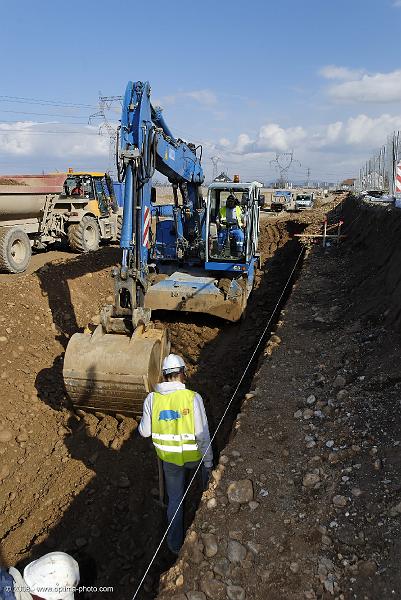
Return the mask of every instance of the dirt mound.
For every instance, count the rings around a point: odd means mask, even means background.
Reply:
[[[351,197],[344,203],[343,212],[343,217],[346,227],[345,231],[351,241],[347,246],[347,255],[352,256],[351,266],[354,284],[349,299],[354,303],[353,310],[355,315],[361,317],[368,317],[378,324],[392,325],[397,331],[401,332],[401,272],[400,268],[401,260],[401,210],[380,206],[370,206]]]
[[[78,463],[72,461],[63,440],[68,431],[69,411],[65,408],[66,400],[61,378],[62,356],[70,335],[84,326],[99,309],[112,289],[108,269],[116,260],[116,249],[106,248],[95,254],[68,258],[44,266],[35,273],[28,275],[1,277],[0,285],[2,304],[0,345],[1,349],[0,369],[1,389],[0,450],[2,461],[0,476],[1,502],[0,530],[2,561],[11,564],[30,551],[33,545],[45,537],[45,533],[61,517],[77,487],[84,485],[91,477],[90,471],[82,472]]]
[[[10,178],[6,178],[2,177],[4,178],[0,178],[0,186],[3,185],[27,185],[26,183],[18,181],[14,179]]]

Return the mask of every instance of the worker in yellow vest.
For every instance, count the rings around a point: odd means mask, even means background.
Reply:
[[[181,357],[172,353],[164,359],[162,367],[164,381],[156,386],[155,392],[149,393],[144,402],[143,415],[138,430],[143,437],[151,436],[156,452],[162,463],[168,500],[167,515],[168,521],[171,525],[167,535],[167,543],[171,552],[178,554],[183,542],[183,505],[178,509],[184,494],[186,474],[197,467],[203,458],[202,472],[204,485],[209,478],[213,459],[207,418],[202,398],[199,394],[185,388],[185,363]]]

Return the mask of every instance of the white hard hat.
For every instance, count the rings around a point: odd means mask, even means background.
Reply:
[[[162,370],[164,374],[168,374],[177,373],[185,369],[185,363],[182,358],[178,355],[173,354],[169,354],[163,361]]]
[[[30,589],[30,593],[46,600],[74,600],[74,593],[73,588],[77,587],[80,577],[78,563],[69,555],[63,552],[58,552],[49,553],[30,563],[26,566],[23,573],[23,577],[27,585]]]

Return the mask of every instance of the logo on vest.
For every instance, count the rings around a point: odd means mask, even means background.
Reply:
[[[181,418],[181,414],[177,411],[171,410],[161,410],[159,414],[159,421],[170,421],[177,420]]]

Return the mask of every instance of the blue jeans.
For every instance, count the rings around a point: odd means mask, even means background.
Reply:
[[[221,252],[223,248],[226,243],[228,234],[234,239],[236,247],[237,253],[242,253],[243,249],[244,241],[244,233],[242,229],[238,227],[232,227],[228,229],[226,227],[222,227],[218,234],[218,241],[219,251]]]
[[[178,554],[183,542],[184,535],[183,510],[183,503],[173,520],[173,518],[179,504],[183,497],[185,490],[185,485],[186,475],[188,474],[192,477],[194,469],[198,466],[199,462],[193,462],[187,463],[183,466],[179,466],[175,464],[162,461],[165,481],[166,492],[168,497],[167,516],[168,524],[173,521],[167,535],[167,544],[169,548],[173,553]],[[201,470],[204,485],[205,483],[204,478],[206,472],[202,464]]]

